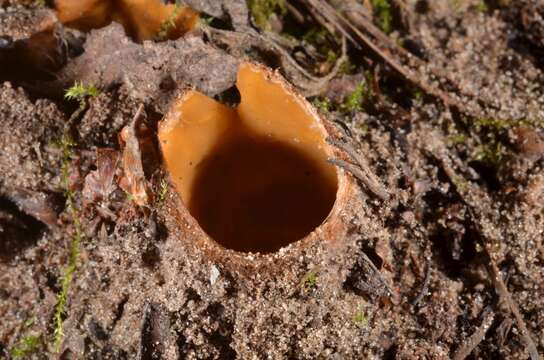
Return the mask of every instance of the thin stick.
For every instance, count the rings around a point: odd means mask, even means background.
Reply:
[[[381,185],[376,183],[367,177],[367,176],[358,166],[343,160],[339,159],[328,159],[328,162],[345,170],[352,174],[355,178],[362,182],[371,192],[382,200],[385,201],[389,200],[389,194],[385,191]]]
[[[513,300],[511,295],[506,286],[497,266],[491,258],[488,267],[491,277],[491,279],[500,298],[509,308],[515,319],[517,325],[521,333],[521,336],[525,343],[530,356],[532,360],[538,360],[539,356],[537,348],[532,339],[531,335],[519,310],[517,303]]]
[[[431,261],[429,257],[427,260],[425,275],[424,280],[422,284],[421,289],[418,295],[412,300],[411,305],[415,306],[422,300],[425,295],[427,295],[430,282],[431,274]]]
[[[452,360],[462,360],[469,356],[476,347],[481,343],[490,327],[493,322],[495,314],[490,308],[486,308],[483,312],[482,321],[480,326],[476,330],[469,338],[465,340],[463,344],[455,353]]]

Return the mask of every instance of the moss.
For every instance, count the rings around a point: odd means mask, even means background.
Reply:
[[[468,184],[465,181],[463,177],[456,175],[452,179],[452,180],[456,188],[459,192],[460,193],[465,193],[468,188]]]
[[[463,133],[455,133],[448,136],[448,138],[449,142],[453,144],[462,144],[466,142],[467,138],[467,136]]]
[[[328,30],[322,27],[312,27],[302,34],[302,43],[310,47],[317,63],[321,64],[325,63],[331,66],[335,64],[339,57],[339,45],[334,37],[330,34]],[[289,36],[289,34],[284,34],[285,36]]]
[[[460,131],[453,127],[449,129],[450,134],[448,138],[452,144],[460,144],[466,142],[468,136],[472,137],[478,145],[472,153],[472,159],[486,164],[495,167],[499,166],[502,161],[506,156],[511,145],[508,141],[508,130],[518,126],[525,126],[537,128],[543,128],[544,122],[542,119],[521,119],[515,120],[491,118],[484,118],[466,119],[461,119],[467,129],[464,131]]]
[[[392,20],[391,5],[389,0],[371,0],[371,4],[373,9],[374,17],[375,17],[380,28],[387,34],[391,33],[392,29]]]
[[[364,326],[365,325],[368,323],[368,319],[366,317],[365,313],[362,311],[358,311],[355,315],[353,319],[354,322],[358,325]]]
[[[316,269],[312,269],[305,275],[302,281],[301,286],[303,292],[307,292],[316,288],[317,286],[317,271]]]
[[[332,64],[333,64],[337,61],[338,57],[338,53],[337,55],[333,50],[328,50],[326,57],[326,62]]]
[[[351,74],[355,72],[356,68],[356,67],[351,61],[348,56],[348,58],[340,65],[339,72],[341,74]]]
[[[323,112],[328,112],[331,110],[332,104],[329,98],[323,98],[317,97],[312,100],[312,104],[318,109]]]
[[[254,20],[255,25],[261,29],[267,31],[271,30],[271,26],[270,21],[271,17],[277,13],[282,14],[286,13],[286,6],[284,0],[248,0],[248,6],[251,14]]]
[[[32,325],[36,322],[36,317],[32,317],[27,319],[26,319],[24,323],[23,324],[24,327],[28,327]]]
[[[413,98],[416,100],[421,100],[423,98],[424,92],[420,89],[418,88],[413,91]]]
[[[486,13],[490,11],[490,9],[486,2],[482,0],[480,0],[478,4],[476,5],[475,10],[478,12]]]
[[[506,148],[502,143],[498,141],[494,141],[493,143],[487,144],[482,145],[477,148],[473,155],[474,160],[483,162],[492,165],[496,166],[500,164],[506,153]]]
[[[73,148],[76,144],[66,133],[62,138],[60,143],[63,155],[61,176],[66,198],[66,209],[71,217],[74,228],[74,233],[70,242],[70,249],[68,263],[59,282],[61,289],[57,295],[57,303],[53,317],[54,325],[53,335],[54,347],[58,351],[64,336],[63,325],[64,318],[66,317],[66,306],[68,291],[78,264],[80,252],[80,245],[83,235],[79,216],[79,212],[75,205],[75,193],[71,190],[70,181],[70,166],[73,156]]]
[[[180,7],[177,1],[176,2],[172,11],[172,12],[167,19],[163,21],[160,25],[159,31],[157,33],[155,37],[155,40],[159,41],[167,39],[169,32],[176,28],[176,20],[178,16],[180,8]]]
[[[371,89],[367,85],[368,81],[361,81],[357,86],[353,92],[346,98],[341,106],[341,110],[344,112],[352,112],[359,111],[363,110],[363,102],[371,98],[373,94]]]
[[[489,128],[492,130],[504,130],[509,129],[516,126],[526,126],[538,128],[544,127],[544,119],[519,119],[515,120],[507,119],[483,118],[475,118],[472,125],[478,132],[484,128]]]
[[[27,335],[20,340],[15,346],[10,349],[9,353],[12,359],[23,359],[28,358],[31,354],[35,353],[42,348],[43,344],[42,339],[40,335],[34,336],[36,335]]]
[[[53,339],[55,350],[59,350],[64,336],[63,323],[66,316],[66,305],[69,287],[72,281],[74,274],[77,269],[80,253],[80,244],[83,238],[83,233],[79,214],[79,210],[76,205],[76,195],[72,189],[70,182],[71,166],[74,155],[72,150],[76,145],[75,141],[71,138],[67,128],[59,142],[59,146],[62,152],[61,178],[62,184],[66,199],[66,209],[71,218],[74,229],[74,232],[71,238],[68,263],[59,281],[60,285],[60,290],[57,296],[57,302],[53,317]],[[70,100],[77,100],[80,104],[79,109],[73,114],[80,114],[86,107],[86,98],[99,96],[100,92],[94,85],[85,86],[81,83],[76,82],[72,87],[66,90],[65,95],[65,99]]]
[[[162,179],[159,185],[158,195],[157,198],[159,203],[161,203],[165,200],[168,193],[168,185],[167,180],[163,179]]]
[[[363,135],[367,134],[369,130],[369,126],[365,122],[359,121],[354,124],[356,129]]]
[[[66,90],[64,97],[67,100],[76,100],[81,102],[87,97],[93,98],[99,96],[100,92],[93,84],[85,86],[82,82],[77,82],[70,88]]]
[[[204,24],[209,26],[216,18],[212,16],[202,13],[200,15],[200,22]]]
[[[325,28],[319,27],[313,27],[306,31],[302,37],[303,40],[309,43],[315,44],[318,43],[322,43],[326,41],[327,40],[328,32]]]

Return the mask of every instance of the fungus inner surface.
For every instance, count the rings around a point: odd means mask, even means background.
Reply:
[[[335,168],[328,163],[322,126],[305,107],[305,103],[297,98],[278,79],[269,78],[266,70],[251,64],[242,64],[238,73],[237,86],[241,95],[241,102],[236,109],[232,109],[196,91],[190,91],[174,105],[159,129],[159,137],[166,164],[176,188],[191,214],[210,237],[225,247],[239,251],[268,253],[273,252],[307,235],[323,222],[333,207],[337,189],[337,176]]]

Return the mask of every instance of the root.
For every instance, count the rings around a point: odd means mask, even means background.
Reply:
[[[347,42],[344,36],[341,40],[341,53],[331,71],[326,75],[322,77],[316,77],[299,65],[296,61],[270,34],[264,33],[262,34],[250,29],[242,31],[230,31],[217,29],[204,24],[202,24],[202,29],[211,41],[232,46],[240,46],[241,43],[245,47],[255,47],[264,51],[271,51],[278,55],[282,67],[291,83],[295,84],[305,96],[313,96],[322,93],[329,81],[337,75],[342,65],[347,60]]]

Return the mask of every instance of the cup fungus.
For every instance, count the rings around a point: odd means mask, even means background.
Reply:
[[[196,26],[199,16],[196,11],[187,6],[176,8],[175,4],[165,4],[160,0],[55,0],[55,6],[59,20],[68,26],[76,28],[82,31],[88,31],[95,28],[103,27],[114,21],[121,23],[128,34],[138,41],[148,40],[159,36],[165,39],[174,39],[179,37]]]
[[[308,102],[294,92],[290,86],[277,74],[260,65],[245,63],[240,66],[236,84],[242,99],[237,108],[230,108],[194,90],[188,90],[178,98],[159,126],[159,141],[170,178],[184,205],[200,227],[207,235],[225,248],[243,252],[271,253],[310,234],[327,219],[335,203],[339,182],[336,168],[326,161],[334,152],[325,140],[327,131],[322,121]]]

